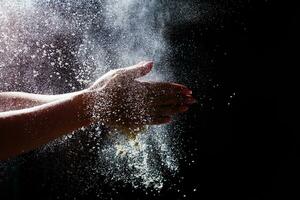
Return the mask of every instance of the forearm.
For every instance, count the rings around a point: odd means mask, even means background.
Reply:
[[[89,125],[92,121],[87,110],[89,102],[88,92],[84,92],[76,93],[76,95],[66,96],[57,100],[27,109],[5,112],[0,113],[0,159],[4,159],[8,157],[22,153],[38,147],[69,132],[76,130],[81,127]]]
[[[64,94],[52,95],[48,95],[36,94],[21,92],[4,92],[0,93],[0,112],[23,109],[32,107],[55,101],[64,98],[70,98],[80,93],[81,91],[77,92],[69,93]]]

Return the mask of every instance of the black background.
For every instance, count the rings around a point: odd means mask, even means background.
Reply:
[[[238,8],[234,8],[234,12],[223,16],[223,21],[218,24],[209,25],[191,24],[175,29],[175,40],[185,41],[185,39],[190,37],[200,45],[205,47],[208,52],[214,52],[214,62],[210,66],[210,70],[214,72],[217,80],[221,82],[221,88],[211,90],[211,95],[216,99],[215,110],[198,112],[196,119],[191,116],[200,110],[199,106],[190,112],[190,119],[195,126],[187,128],[186,137],[191,139],[189,143],[199,147],[196,158],[197,162],[193,167],[187,166],[183,173],[185,177],[183,186],[187,199],[219,199],[223,198],[234,199],[299,199],[299,172],[298,155],[296,149],[299,142],[299,137],[296,133],[296,78],[296,69],[299,64],[297,59],[299,39],[298,37],[299,15],[297,6],[292,3],[269,1],[251,1]],[[199,66],[198,71],[203,72],[201,65],[201,59],[194,59],[188,66]],[[230,102],[230,106],[226,105],[229,97],[234,91],[237,95]],[[190,57],[197,58],[197,53],[193,52]],[[191,193],[192,188],[197,188],[197,192]],[[226,8],[232,8],[234,4],[230,5]],[[196,96],[202,95],[196,92]],[[192,147],[188,146],[187,151]]]
[[[176,26],[169,25],[167,33],[169,42],[173,45],[184,44],[179,52],[174,52],[172,64],[179,72],[184,65],[186,71],[198,72],[185,77],[181,74],[176,74],[179,81],[186,84],[194,90],[194,94],[200,101],[185,115],[186,121],[184,140],[186,145],[182,147],[187,153],[187,158],[182,161],[180,174],[172,180],[168,184],[159,194],[155,193],[146,195],[144,191],[132,190],[128,187],[119,190],[118,194],[111,192],[109,186],[103,186],[109,193],[108,197],[115,199],[252,199],[299,199],[299,157],[296,150],[299,139],[296,130],[297,117],[296,108],[297,102],[295,98],[297,92],[296,85],[298,61],[299,33],[297,29],[299,22],[299,10],[295,3],[284,1],[246,1],[238,6],[233,2],[218,3],[224,10],[233,10],[215,18],[220,21],[212,23],[195,22]],[[62,191],[52,192],[49,188],[40,186],[41,174],[48,175],[37,171],[26,175],[27,170],[19,169],[3,188],[2,193],[5,199],[22,199],[26,197],[51,199]],[[209,100],[203,96],[203,87],[189,80],[197,80],[200,85],[204,74],[209,74],[219,83],[220,87],[205,90],[207,96],[211,97],[214,102],[210,105]],[[39,165],[38,161],[33,162],[29,160],[26,165],[21,167],[29,167],[31,172]],[[80,197],[92,199],[96,197],[92,190]],[[203,65],[203,52],[209,55],[209,65]],[[234,93],[236,94],[231,100],[229,96]],[[51,179],[50,183],[55,184],[55,180]],[[196,163],[189,164],[192,159]],[[66,185],[71,183],[66,181]]]
[[[224,29],[220,30],[213,26],[203,33],[201,40],[205,40],[208,49],[213,51],[216,46],[221,46],[217,52],[214,65],[217,77],[222,83],[223,87],[214,92],[217,98],[215,111],[204,112],[200,113],[199,118],[194,121],[195,126],[191,128],[190,136],[196,141],[200,149],[197,154],[198,164],[190,170],[185,181],[187,189],[200,182],[200,190],[190,198],[218,199],[222,198],[237,199],[298,199],[299,179],[299,167],[296,149],[300,138],[292,128],[296,125],[295,99],[296,87],[297,48],[299,39],[296,27],[299,25],[297,9],[296,5],[280,2],[270,1],[250,2],[229,16],[225,16],[223,21]],[[232,102],[232,106],[227,110],[226,105],[226,99],[231,91],[236,91],[237,95]],[[195,32],[205,28],[195,25],[188,28]],[[186,36],[186,31],[180,37]],[[224,50],[228,55],[224,56]]]

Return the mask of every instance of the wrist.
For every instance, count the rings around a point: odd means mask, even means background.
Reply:
[[[90,124],[98,122],[106,123],[107,116],[105,115],[107,107],[107,106],[104,105],[106,101],[105,101],[104,97],[105,97],[104,93],[100,90],[95,91],[95,90],[86,89],[81,91],[76,96],[76,97],[80,103],[78,104],[82,105],[80,107],[79,117],[86,123]]]
[[[93,123],[91,109],[91,103],[90,105],[91,100],[90,93],[92,93],[88,90],[86,89],[78,92],[73,96],[74,108],[78,110],[78,118],[81,125],[82,123],[82,126],[87,126]]]

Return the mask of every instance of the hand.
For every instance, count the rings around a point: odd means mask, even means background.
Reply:
[[[140,62],[139,64],[125,68],[110,71],[99,79],[88,89],[92,95],[93,114],[98,120],[102,120],[107,125],[113,128],[122,129],[129,129],[133,130],[138,127],[145,125],[165,124],[171,121],[171,117],[176,114],[187,111],[190,105],[197,101],[191,96],[192,91],[180,84],[160,82],[143,82],[134,80],[149,73],[153,66],[153,62]]]

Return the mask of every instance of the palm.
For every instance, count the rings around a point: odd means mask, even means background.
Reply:
[[[133,66],[111,71],[106,74],[95,82],[89,89],[93,91],[101,91],[104,95],[105,99],[100,102],[106,102],[106,115],[105,117],[107,120],[106,124],[114,128],[121,129],[126,132],[131,133],[138,127],[146,125],[167,123],[171,120],[171,116],[181,112],[186,111],[189,105],[196,101],[191,96],[191,91],[182,85],[172,83],[156,82],[142,82],[134,80],[150,72],[152,67],[152,62],[143,62]]]

